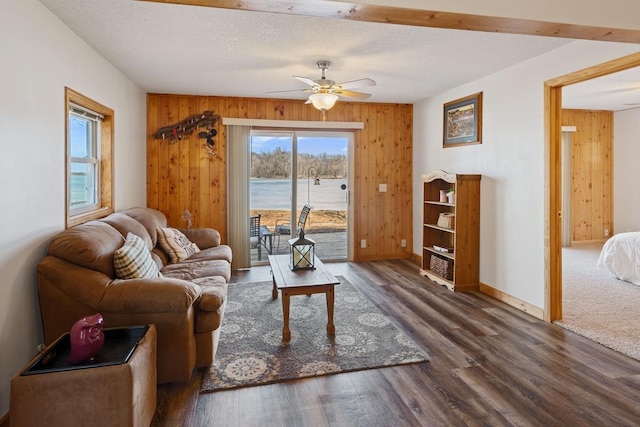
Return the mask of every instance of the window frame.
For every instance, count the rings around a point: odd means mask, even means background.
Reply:
[[[113,160],[114,132],[114,111],[107,107],[67,87],[65,91],[65,215],[67,228],[92,220],[104,217],[114,212],[114,193],[113,188],[114,164]],[[71,110],[74,105],[102,116],[96,143],[97,155],[95,163],[97,167],[97,203],[82,209],[71,211],[70,200],[71,167],[72,159],[70,149],[70,131],[69,126]]]
[[[94,187],[93,192],[93,202],[80,207],[74,208],[70,199],[69,204],[69,211],[70,215],[78,215],[98,209],[101,205],[101,200],[100,191],[101,186],[100,179],[100,129],[103,116],[84,107],[75,104],[71,104],[68,119],[70,124],[72,121],[72,117],[86,122],[88,127],[87,131],[89,138],[86,149],[87,155],[83,157],[74,157],[72,151],[73,146],[71,138],[67,137],[67,145],[70,152],[69,161],[70,177],[73,177],[73,165],[92,165],[92,176],[91,181]],[[71,198],[72,193],[72,181],[70,181],[69,192]]]

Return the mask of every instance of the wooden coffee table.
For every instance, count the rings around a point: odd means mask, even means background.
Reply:
[[[290,296],[297,295],[309,295],[317,293],[325,293],[326,297],[328,319],[327,328],[327,335],[331,337],[335,336],[335,327],[333,322],[334,300],[334,286],[340,283],[328,270],[324,264],[316,257],[315,262],[315,269],[311,270],[300,270],[292,271],[289,265],[289,255],[269,255],[269,261],[273,278],[273,285],[272,296],[275,300],[278,296],[278,289],[282,294],[282,303],[284,323],[283,326],[283,341],[288,342],[290,339],[289,318]]]

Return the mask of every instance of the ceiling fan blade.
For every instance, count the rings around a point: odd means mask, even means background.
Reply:
[[[370,94],[364,93],[351,91],[341,90],[335,90],[334,93],[339,96],[343,97],[356,99],[363,100],[367,99],[372,95]]]
[[[317,86],[317,83],[313,80],[305,77],[299,76],[292,76],[296,79],[302,82],[311,86]]]
[[[276,91],[272,91],[264,92],[268,94],[277,93],[298,92],[313,92],[313,90],[311,89],[296,89],[292,90],[286,90]]]
[[[337,86],[339,86],[343,89],[351,89],[355,88],[371,86],[375,86],[376,82],[373,80],[369,78],[362,78],[364,79],[360,79],[342,83],[337,84]]]

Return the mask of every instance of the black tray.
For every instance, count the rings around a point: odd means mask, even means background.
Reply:
[[[127,363],[141,339],[149,329],[149,325],[120,328],[104,328],[105,339],[104,345],[94,360],[85,363],[77,364],[71,364],[67,362],[70,352],[70,334],[66,333],[55,342],[22,373],[20,376],[75,370],[122,364]]]

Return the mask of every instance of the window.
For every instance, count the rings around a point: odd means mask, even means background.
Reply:
[[[106,216],[113,211],[113,193],[112,189],[113,171],[113,110],[106,107],[68,88],[66,92],[67,122],[66,127],[66,222],[69,227],[94,219]]]
[[[104,116],[71,103],[69,114],[69,130],[68,134],[69,154],[69,212],[73,215],[97,209],[100,205],[99,193],[100,189],[99,173],[100,153],[99,147],[100,131],[100,124]]]

